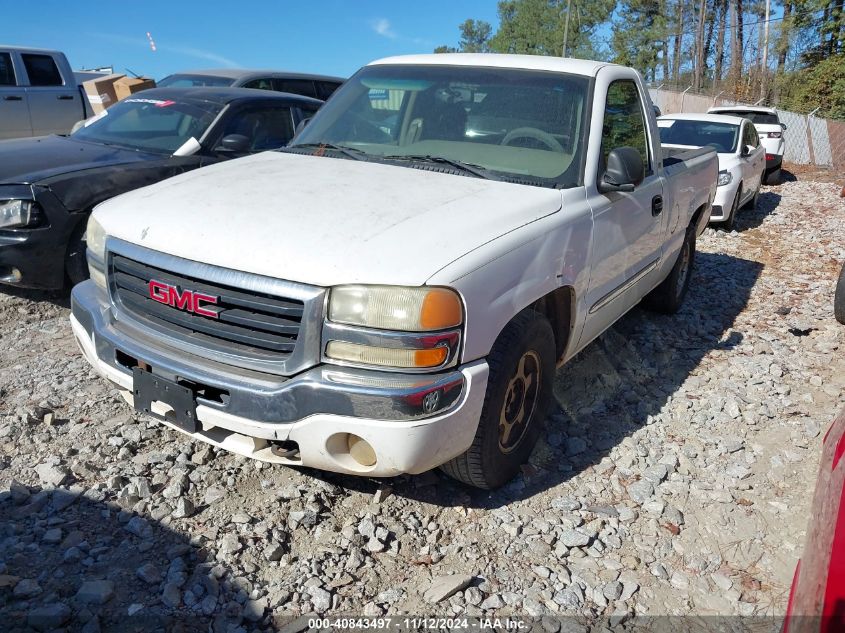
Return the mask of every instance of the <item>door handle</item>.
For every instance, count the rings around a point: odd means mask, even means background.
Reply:
[[[16,95],[8,95],[4,97],[4,100],[9,101],[21,101],[23,97]]]
[[[655,217],[661,214],[663,210],[663,199],[661,195],[657,195],[652,198],[652,216]]]
[[[73,100],[74,98],[74,96],[70,95],[61,95],[57,96],[58,101],[59,100]]]

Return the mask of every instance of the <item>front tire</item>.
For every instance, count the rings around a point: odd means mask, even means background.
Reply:
[[[665,314],[674,314],[679,310],[688,291],[694,264],[696,239],[695,226],[688,227],[680,253],[668,277],[644,298],[643,303],[647,309]]]
[[[481,489],[494,489],[506,483],[518,473],[521,465],[525,463],[539,438],[552,396],[555,367],[555,347],[553,331],[547,319],[535,310],[527,309],[517,315],[501,332],[488,357],[490,370],[484,404],[474,440],[468,451],[439,467],[443,472],[461,482]]]
[[[834,312],[836,320],[841,324],[845,324],[845,263],[840,273],[835,293],[834,304]]]
[[[87,264],[87,243],[85,238],[86,228],[86,223],[83,221],[79,227],[74,231],[69,241],[65,262],[65,270],[68,286],[72,287],[79,283],[88,279],[89,275]]]
[[[721,227],[724,231],[729,232],[733,231],[735,229],[736,221],[736,217],[738,213],[740,201],[742,194],[742,184],[740,184],[732,204],[731,210],[727,218],[721,223]]]

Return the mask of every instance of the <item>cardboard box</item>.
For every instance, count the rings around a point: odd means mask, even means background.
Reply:
[[[132,94],[148,89],[157,87],[153,79],[142,77],[127,77],[125,76],[114,82],[114,88],[118,100],[124,99]]]
[[[95,114],[99,114],[118,101],[115,89],[114,82],[126,76],[122,74],[112,74],[83,82],[82,85],[92,109]]]

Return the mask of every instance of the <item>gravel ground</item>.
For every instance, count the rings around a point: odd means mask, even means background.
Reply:
[[[434,472],[382,482],[261,464],[199,445],[149,419],[136,417],[112,389],[88,369],[70,335],[67,297],[8,291],[0,294],[0,613],[7,630],[70,628],[90,631],[153,627],[175,617],[187,629],[223,631],[272,628],[273,618],[304,614],[578,614],[586,618],[656,614],[783,614],[794,565],[800,554],[822,435],[845,399],[845,330],[831,316],[834,283],[845,252],[845,203],[834,183],[795,181],[763,189],[758,210],[740,215],[737,233],[709,230],[700,238],[692,287],[682,312],[672,318],[635,310],[558,373],[555,390],[559,406],[523,475],[499,492],[485,493],[465,488]]]

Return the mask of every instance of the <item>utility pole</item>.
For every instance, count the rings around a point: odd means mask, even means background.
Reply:
[[[572,0],[567,0],[567,4],[566,17],[565,21],[563,42],[562,57],[567,57],[568,37],[569,24]]]
[[[761,100],[765,100],[767,97],[768,83],[768,66],[769,31],[770,9],[770,0],[766,0],[765,10],[764,41],[762,53],[761,68],[761,89],[760,96]]]

